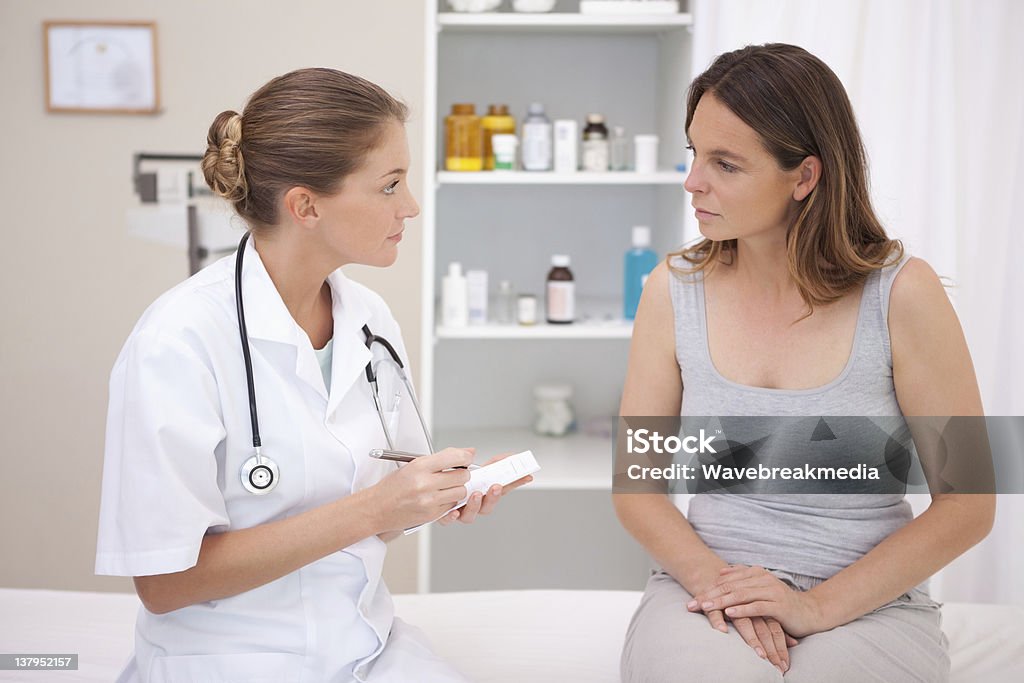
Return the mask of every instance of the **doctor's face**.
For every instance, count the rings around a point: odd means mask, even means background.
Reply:
[[[783,234],[793,219],[798,205],[793,196],[795,185],[799,178],[799,170],[783,171],[773,156],[764,148],[759,134],[709,92],[701,96],[687,133],[694,152],[694,160],[684,186],[691,194],[701,233],[709,239],[716,241],[750,237],[779,231]]]
[[[396,261],[398,244],[402,238],[406,219],[419,215],[419,206],[411,194],[407,180],[409,161],[408,145],[404,126],[395,120],[386,124],[379,146],[368,153],[361,167],[344,179],[341,191],[332,196],[320,198],[317,202],[322,228],[320,233],[326,245],[344,264],[353,263],[384,267],[392,265]]]

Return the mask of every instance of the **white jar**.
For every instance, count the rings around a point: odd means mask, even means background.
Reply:
[[[635,171],[639,173],[653,173],[657,171],[657,156],[659,139],[657,135],[636,135],[634,138],[635,147],[634,154],[634,163]]]
[[[505,170],[515,170],[516,152],[518,144],[518,139],[515,135],[509,134],[494,134],[491,138],[495,162],[494,170],[498,171]]]
[[[537,434],[547,436],[565,436],[575,427],[575,419],[571,403],[573,391],[571,386],[566,384],[547,384],[535,386],[534,391],[536,418],[534,428]]]
[[[537,323],[537,314],[538,304],[536,296],[529,294],[519,294],[517,301],[517,321],[519,325],[529,326]]]

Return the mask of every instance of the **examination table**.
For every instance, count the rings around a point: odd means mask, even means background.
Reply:
[[[437,652],[459,667],[471,680],[483,683],[610,683],[618,681],[618,661],[625,630],[641,593],[621,591],[520,590],[510,591],[395,595],[396,615],[426,631]],[[134,594],[0,589],[0,653],[79,654],[78,671],[0,672],[0,681],[112,681],[131,652],[134,620],[139,603]],[[957,683],[1024,682],[1024,607],[947,603],[943,610],[943,628],[949,638],[953,664],[952,681]],[[680,681],[686,681],[685,672],[680,672]]]

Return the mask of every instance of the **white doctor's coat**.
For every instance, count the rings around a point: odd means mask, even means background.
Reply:
[[[372,356],[364,344],[363,325],[392,342],[405,363],[406,355],[398,326],[382,298],[336,271],[329,276],[334,320],[331,386],[329,394],[309,339],[290,315],[250,240],[243,264],[243,291],[263,452],[279,465],[280,481],[270,493],[259,497],[243,489],[238,471],[253,452],[246,378],[235,309],[234,255],[223,258],[160,297],[142,316],[123,348],[112,370],[96,566],[97,574],[133,576],[179,572],[195,566],[204,534],[247,528],[294,515],[375,484],[396,465],[367,457],[369,449],[387,447],[363,369]],[[375,535],[249,592],[157,615],[140,608],[136,630],[136,650],[121,680],[152,681],[274,681],[463,681],[461,676],[432,653],[419,631],[393,618],[392,598],[380,577],[386,546]],[[397,418],[399,447],[414,451],[426,448],[414,411],[406,407]]]

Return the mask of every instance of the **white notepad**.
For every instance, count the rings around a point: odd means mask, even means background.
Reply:
[[[431,521],[405,530],[404,534],[408,535],[417,531],[439,519],[452,510],[465,504],[473,493],[480,492],[485,494],[489,488],[496,484],[505,486],[521,478],[539,471],[540,467],[531,451],[527,450],[507,457],[497,462],[470,470],[471,479],[466,485],[467,495],[446,512]]]

